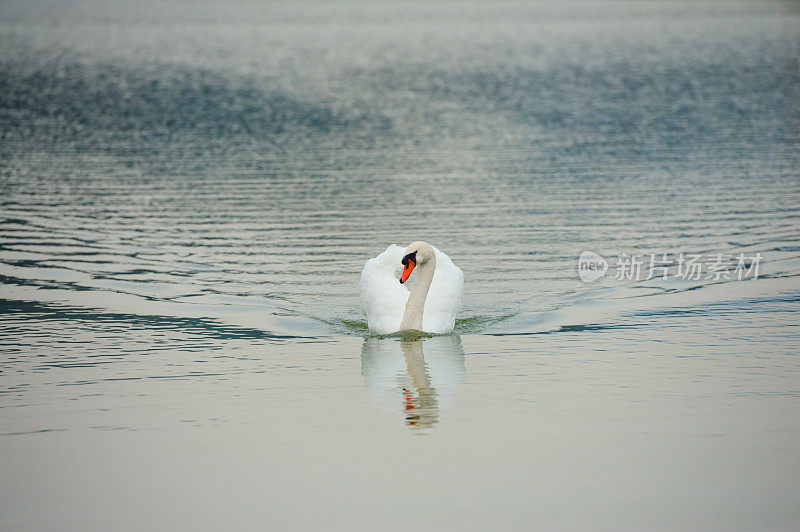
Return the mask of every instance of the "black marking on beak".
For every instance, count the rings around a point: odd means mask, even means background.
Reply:
[[[402,261],[401,259],[401,263],[404,267],[408,262],[409,260],[413,261],[415,264],[417,263],[416,256],[417,251],[413,251],[415,252],[410,253],[403,257]]]

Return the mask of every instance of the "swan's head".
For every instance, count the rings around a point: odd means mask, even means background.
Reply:
[[[415,267],[435,259],[435,253],[433,247],[423,241],[417,241],[409,245],[401,262],[405,268],[399,280],[401,284],[406,281]]]

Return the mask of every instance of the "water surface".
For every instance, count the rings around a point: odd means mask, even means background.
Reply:
[[[790,3],[461,3],[417,4],[343,3],[125,4],[10,2],[0,7],[0,438],[4,476],[0,523],[12,528],[219,527],[406,527],[410,522],[430,529],[546,526],[625,528],[791,528],[798,520],[799,395],[800,225],[800,14]],[[434,338],[371,338],[358,308],[358,278],[364,262],[388,247],[423,239],[445,251],[466,274],[464,305],[454,335]],[[591,284],[578,279],[576,260],[585,249],[605,255],[660,253],[762,256],[758,279],[614,279],[614,270]]]

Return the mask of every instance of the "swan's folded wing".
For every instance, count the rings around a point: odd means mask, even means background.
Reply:
[[[361,308],[367,318],[369,328],[371,332],[379,334],[396,333],[399,329],[409,292],[398,280],[397,270],[400,266],[404,249],[396,245],[391,245],[380,255],[367,261],[361,275],[360,286],[360,300]]]
[[[434,248],[436,255],[436,268],[430,290],[427,297],[423,317],[423,328],[426,332],[437,333],[447,333],[453,330],[456,316],[461,309],[464,279],[463,272],[451,260],[447,255]]]

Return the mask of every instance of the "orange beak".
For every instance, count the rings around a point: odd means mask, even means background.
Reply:
[[[409,259],[405,265],[401,276],[399,280],[401,284],[407,280],[415,266],[415,262]]]

